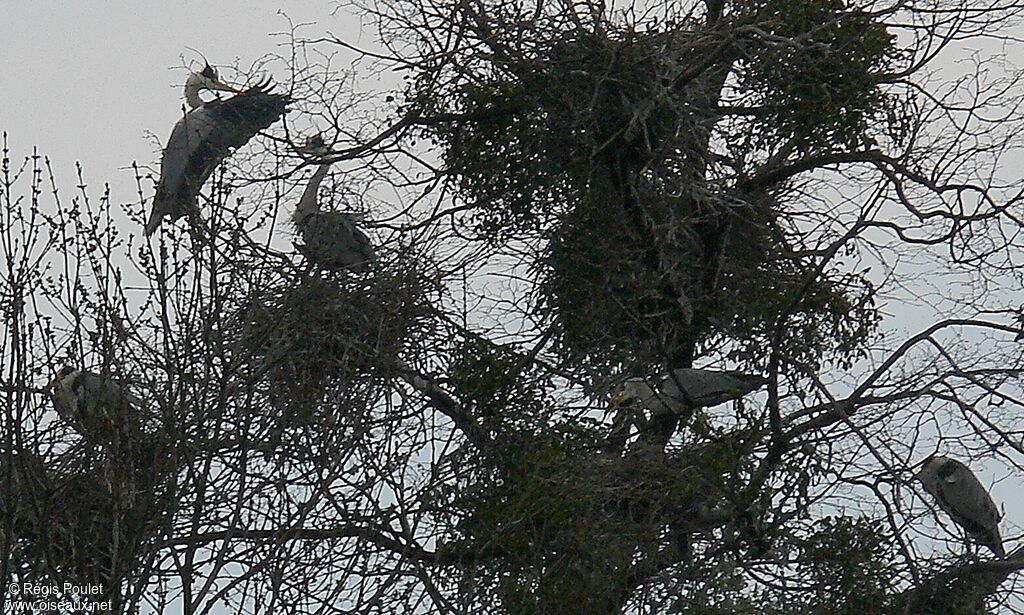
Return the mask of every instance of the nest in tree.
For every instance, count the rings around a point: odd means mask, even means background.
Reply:
[[[288,422],[309,423],[327,396],[342,403],[355,401],[372,379],[392,372],[397,366],[397,357],[428,311],[424,299],[425,279],[415,268],[393,269],[376,268],[368,278],[343,275],[324,278],[306,275],[293,279],[285,279],[252,297],[242,310],[238,348],[247,358],[255,379],[265,384],[269,401]]]
[[[124,575],[133,569],[144,545],[155,539],[170,502],[167,484],[176,467],[170,447],[158,439],[145,438],[122,444],[116,452],[109,447],[101,449],[84,442],[46,461],[38,454],[22,450],[0,461],[0,481],[9,481],[0,498],[0,513],[12,521],[9,547],[14,572],[20,580],[71,582],[75,584],[100,584],[109,596],[115,595]]]
[[[844,87],[845,79],[821,70],[850,56],[871,59],[856,68],[875,66],[887,48],[885,32],[867,26],[856,11],[845,11],[842,3],[826,2],[806,10],[805,3],[775,3],[764,9],[801,35],[822,36],[822,43],[841,42],[824,60],[813,52],[739,65],[723,50],[721,33],[688,23],[671,25],[667,31],[638,32],[627,27],[550,34],[520,49],[519,70],[498,71],[458,88],[450,102],[471,120],[438,128],[448,169],[458,177],[460,196],[476,206],[471,220],[479,238],[496,243],[524,235],[547,239],[546,249],[537,255],[539,318],[558,325],[567,359],[597,364],[656,363],[689,364],[701,345],[718,336],[762,345],[780,310],[795,300],[815,262],[797,255],[803,237],[783,233],[776,222],[785,185],[755,187],[744,182],[757,170],[743,167],[765,156],[758,143],[777,143],[786,135],[810,133],[808,146],[822,139],[857,144],[867,130],[865,120],[883,101],[875,87]],[[859,280],[833,278],[804,293],[812,298],[798,307],[808,327],[790,339],[792,354],[815,361],[834,348],[847,353],[863,343],[872,321],[871,289]],[[738,70],[752,102],[772,100],[782,86],[793,85],[785,100],[798,98],[804,69],[816,71],[815,120],[804,126],[790,126],[800,117],[757,123],[724,117],[719,105],[727,76]],[[760,351],[752,348],[736,361],[758,361]],[[831,313],[853,314],[844,322],[829,321]],[[849,105],[856,113],[841,115],[835,106]]]

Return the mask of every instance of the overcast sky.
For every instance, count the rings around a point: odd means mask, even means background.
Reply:
[[[148,2],[129,1],[79,2],[40,0],[25,2],[0,0],[0,130],[6,131],[16,160],[36,146],[51,159],[59,180],[66,186],[73,186],[74,161],[81,161],[89,184],[112,183],[115,203],[134,200],[131,161],[152,165],[160,157],[146,135],[149,130],[165,141],[181,112],[184,62],[202,60],[190,47],[203,53],[214,64],[247,66],[265,54],[280,51],[284,38],[272,34],[288,31],[288,22],[278,11],[285,11],[295,23],[309,23],[308,35],[330,31],[349,37],[358,36],[358,23],[341,15],[331,16],[332,4],[324,0],[255,0]]]

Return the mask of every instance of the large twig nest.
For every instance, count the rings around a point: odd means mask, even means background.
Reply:
[[[175,461],[169,447],[157,438],[148,437],[122,443],[116,451],[109,445],[97,446],[84,440],[47,461],[38,453],[22,450],[10,456],[7,463],[0,463],[0,478],[9,481],[0,498],[0,512],[13,521],[8,539],[15,574],[22,581],[52,582],[101,585],[108,594],[114,595],[125,575],[134,568],[144,545],[156,538],[164,513],[169,510],[168,477],[173,474]]]
[[[429,311],[424,300],[425,279],[414,267],[375,270],[369,276],[341,275],[326,278],[303,274],[295,278],[285,278],[253,296],[241,311],[238,350],[250,367],[252,381],[266,385],[265,391],[271,404],[290,422],[306,423],[312,420],[325,399],[344,404],[361,398],[372,379],[390,374],[397,367],[397,358]]]

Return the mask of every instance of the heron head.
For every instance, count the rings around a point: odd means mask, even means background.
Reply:
[[[238,93],[240,90],[221,81],[215,68],[206,63],[202,70],[190,74],[186,82],[186,89],[191,89],[200,90],[205,89],[213,91],[225,91],[234,93]]]
[[[65,366],[58,370],[55,376],[43,389],[44,392],[50,392],[55,388],[60,385],[61,382],[79,372],[76,368],[69,366]]]
[[[937,463],[945,459],[938,456],[937,452],[928,456],[918,464],[915,466],[911,466],[911,468],[917,467],[916,472],[912,475],[911,480],[918,480],[924,482],[934,474]]]
[[[318,133],[308,137],[304,145],[295,147],[296,152],[304,155],[315,156],[322,156],[328,154],[331,150],[326,144],[322,135]]]
[[[632,377],[625,380],[613,390],[611,397],[611,407],[616,408],[625,404],[646,399],[654,395],[653,389],[642,378]]]

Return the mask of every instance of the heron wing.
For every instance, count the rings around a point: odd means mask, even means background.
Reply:
[[[164,217],[169,217],[172,221],[184,215],[186,206],[194,206],[197,194],[218,164],[229,154],[231,149],[243,146],[259,131],[268,127],[285,113],[288,96],[270,93],[261,87],[255,87],[223,101],[213,101],[189,112],[175,125],[162,157],[161,176],[154,199],[152,213],[146,228],[147,235],[155,231]]]
[[[351,215],[339,212],[319,212],[306,216],[299,227],[305,244],[305,252],[310,259],[325,267],[350,267],[367,263],[376,259],[376,255],[368,237],[356,225]]]
[[[682,399],[694,407],[710,407],[744,396],[762,387],[765,383],[765,379],[759,376],[704,369],[680,368],[671,372],[661,387],[664,394]]]
[[[987,490],[968,467],[954,460],[948,460],[939,471],[936,495],[940,505],[958,523],[970,532],[984,531],[990,532],[997,527],[1000,519],[999,511]]]
[[[371,261],[376,260],[376,253],[369,238],[355,223],[355,219],[349,216],[345,216],[343,222],[347,230],[348,236],[348,240],[357,252],[363,256],[364,260]]]
[[[131,403],[131,399],[118,384],[97,374],[87,371],[83,371],[81,376],[87,398],[93,411],[98,408],[106,412],[113,412]]]
[[[216,102],[203,107],[208,108],[215,126],[209,137],[212,148],[223,155],[227,154],[229,149],[240,147],[249,141],[255,134],[271,125],[285,113],[289,98],[284,95],[271,93],[262,87],[254,87],[224,101]]]

